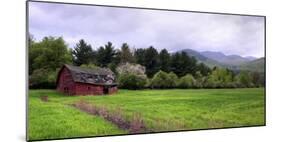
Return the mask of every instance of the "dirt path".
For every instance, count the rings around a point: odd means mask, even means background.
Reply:
[[[130,131],[128,132],[131,133],[142,133],[146,132],[146,128],[143,119],[142,119],[140,114],[135,114],[133,115],[133,119],[129,121],[125,120],[123,116],[121,115],[123,114],[121,109],[120,108],[112,112],[109,112],[107,108],[103,107],[98,107],[90,104],[84,101],[80,101],[73,104],[71,105],[73,106],[76,108],[77,108],[82,111],[89,113],[87,114],[96,115],[102,117],[106,120],[111,122],[119,127],[121,129]]]

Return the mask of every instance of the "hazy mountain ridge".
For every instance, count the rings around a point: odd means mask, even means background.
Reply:
[[[231,65],[236,65],[236,66],[246,62],[248,62],[256,59],[255,57],[247,56],[249,57],[244,57],[237,55],[226,55],[220,52],[205,51],[203,52],[199,52],[204,56],[217,61],[224,64]]]
[[[199,62],[203,62],[204,63],[210,67],[218,66],[221,67],[225,67],[226,65],[215,60],[207,57],[203,55],[199,52],[191,49],[183,49],[185,50],[181,50],[180,52],[184,52],[186,53],[190,56],[194,56]]]
[[[210,67],[218,66],[219,67],[223,67],[235,70],[249,70],[253,71],[264,72],[264,57],[260,58],[258,58],[250,56],[243,57],[239,55],[226,55],[220,52],[206,51],[200,52],[195,50],[189,49],[185,49],[178,52],[186,52],[188,55],[193,56],[200,62],[202,62],[209,66]]]

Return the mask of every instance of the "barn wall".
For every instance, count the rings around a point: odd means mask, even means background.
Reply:
[[[100,95],[104,94],[104,88],[108,88],[108,94],[113,94],[117,92],[118,90],[117,86],[111,86],[113,87],[107,86],[97,85],[84,83],[74,82],[71,73],[68,68],[64,67],[63,67],[59,74],[57,85],[57,89],[58,91],[68,95]]]
[[[109,94],[112,94],[117,93],[118,89],[117,86],[113,86],[115,87],[110,87],[108,91],[109,91]]]
[[[82,83],[77,83],[76,81],[75,86],[75,91],[76,89],[75,93],[78,95],[99,95],[103,94],[103,86],[99,86],[90,84]]]
[[[64,67],[61,71],[59,75],[59,81],[58,79],[57,89],[58,91],[69,95],[73,95],[75,92],[75,83],[72,78],[70,71],[68,69]]]

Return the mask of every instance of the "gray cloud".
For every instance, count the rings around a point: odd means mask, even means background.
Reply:
[[[61,4],[29,2],[29,31],[35,38],[39,40],[46,36],[63,36],[71,48],[82,38],[89,42],[95,49],[109,41],[113,42],[117,49],[124,41],[136,48],[144,48],[152,45],[159,50],[165,48],[171,52],[177,51],[182,49],[189,48],[201,51],[219,51],[228,54],[236,54],[244,56],[253,56],[260,57],[264,56],[264,17],[243,16],[227,15],[196,13],[147,10],[120,8]]]

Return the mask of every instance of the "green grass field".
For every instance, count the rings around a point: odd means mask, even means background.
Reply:
[[[166,131],[185,130],[214,128],[233,127],[259,125],[264,125],[264,88],[253,88],[249,89],[182,89],[160,90],[140,90],[136,91],[124,90],[119,90],[118,94],[102,96],[65,96],[53,90],[29,90],[28,126],[29,140],[44,139],[51,139],[71,137],[96,136],[107,135],[125,134],[129,131],[120,129],[115,125],[101,117],[88,114],[77,109],[69,105],[82,100],[84,100],[91,104],[101,107],[105,107],[110,111],[114,111],[118,108],[120,108],[125,119],[131,120],[135,113],[141,114],[143,120],[147,129],[151,132]],[[48,95],[49,102],[45,102],[41,101],[40,96]]]

